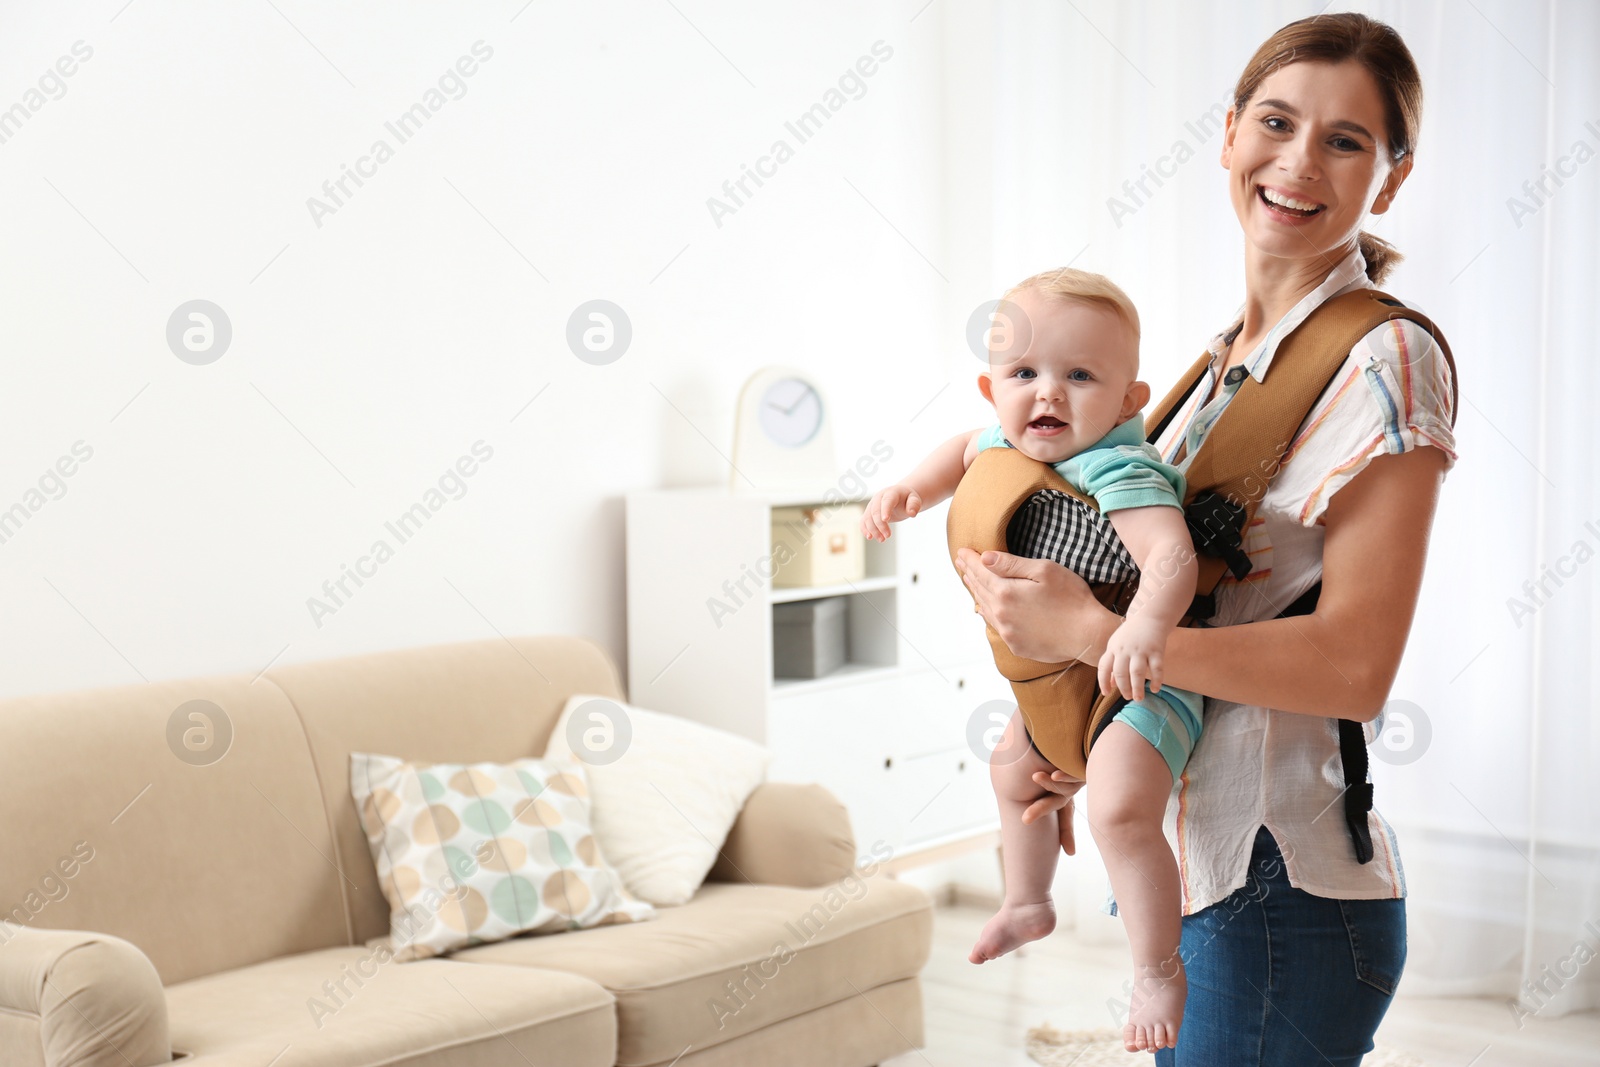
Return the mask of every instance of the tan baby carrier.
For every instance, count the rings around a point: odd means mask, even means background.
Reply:
[[[1325,301],[1281,342],[1261,383],[1239,367],[1229,372],[1245,380],[1186,468],[1185,518],[1199,558],[1196,596],[1182,625],[1204,625],[1214,612],[1214,592],[1225,571],[1242,580],[1252,568],[1241,538],[1296,432],[1359,340],[1388,319],[1411,319],[1433,336],[1455,373],[1448,343],[1427,317],[1375,289],[1362,289]],[[1083,778],[1091,743],[1127,701],[1118,694],[1100,695],[1095,663],[1041,662],[1014,655],[990,626],[986,629],[998,670],[1010,683],[1034,744],[1045,758],[1067,773]],[[1007,447],[980,451],[958,486],[950,505],[946,532],[952,560],[959,548],[1008,551],[1007,532],[1019,509],[1037,492],[1054,489],[1098,511],[1092,499],[1076,490],[1050,466]],[[1359,862],[1366,863],[1373,853],[1365,814],[1371,807],[1364,734],[1359,723],[1340,719],[1340,738],[1346,778],[1345,810]],[[1154,443],[1202,379],[1212,357],[1204,352],[1146,419],[1147,440]],[[1138,584],[1134,580],[1090,585],[1096,597],[1111,610],[1124,614]],[[1315,607],[1320,581],[1279,616],[1309,614]]]

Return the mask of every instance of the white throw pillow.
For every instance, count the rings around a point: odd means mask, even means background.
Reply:
[[[593,830],[602,852],[632,894],[659,906],[686,903],[702,884],[748,796],[764,779],[771,752],[745,738],[677,716],[650,711],[590,693],[570,696],[548,743],[545,757],[582,764],[591,792]]]

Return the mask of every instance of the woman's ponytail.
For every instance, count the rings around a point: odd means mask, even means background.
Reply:
[[[1366,264],[1367,277],[1373,286],[1381,285],[1385,278],[1404,257],[1393,245],[1362,229],[1358,234],[1358,246]]]

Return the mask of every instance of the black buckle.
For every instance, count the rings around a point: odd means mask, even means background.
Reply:
[[[1209,489],[1197,495],[1185,509],[1185,519],[1197,552],[1223,560],[1236,580],[1242,580],[1250,573],[1252,566],[1247,554],[1242,549],[1242,540],[1245,508]]]
[[[1366,864],[1374,858],[1374,849],[1367,817],[1373,806],[1373,785],[1369,782],[1349,783],[1343,800],[1347,827],[1350,832],[1358,864]]]

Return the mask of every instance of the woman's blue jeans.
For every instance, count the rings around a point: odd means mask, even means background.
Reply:
[[[1155,1053],[1156,1067],[1297,1067],[1301,1065],[1355,1067],[1373,1047],[1372,1038],[1391,1001],[1407,955],[1404,899],[1342,900],[1315,896],[1289,885],[1279,847],[1264,826],[1256,836],[1246,884],[1229,897],[1183,920],[1181,946],[1188,986],[1185,1012],[1176,1047]]]

